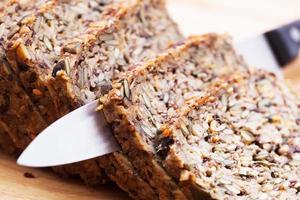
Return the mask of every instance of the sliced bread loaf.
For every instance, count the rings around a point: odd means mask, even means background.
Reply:
[[[115,1],[99,1],[96,5],[94,1],[50,1],[43,5],[33,13],[22,20],[20,29],[6,45],[9,60],[29,95],[48,124],[55,119],[92,100],[101,96],[110,89],[110,83],[112,79],[117,79],[120,73],[127,70],[129,65],[154,56],[165,49],[172,41],[181,38],[176,26],[168,16],[164,2],[159,0],[153,0],[143,1],[139,0],[125,1],[114,4]],[[141,199],[157,198],[151,187],[139,177],[125,156],[115,153],[108,159],[95,159],[54,169],[64,175],[80,175],[89,185],[103,181],[103,173],[99,167],[104,167],[112,180],[116,181],[118,185],[129,192],[134,198]],[[86,20],[84,15],[82,16],[81,12],[90,14],[98,11],[101,15],[96,19]],[[142,188],[145,193],[136,193],[135,187]],[[70,19],[62,17],[62,13],[70,14]],[[82,10],[82,5],[91,11]],[[93,6],[100,8],[95,10]],[[121,45],[116,48],[116,44]],[[80,9],[76,9],[79,5]]]
[[[0,37],[1,35],[0,44],[0,84],[0,121],[1,137],[0,142],[3,149],[8,152],[14,154],[19,152],[24,149],[37,133],[39,133],[46,125],[46,124],[40,115],[38,111],[27,94],[24,90],[22,85],[16,74],[12,71],[5,54],[4,44],[12,37],[14,33],[18,30],[19,26],[18,22],[30,12],[32,12],[35,8],[46,1],[40,0],[36,0],[14,1],[9,0],[4,2],[3,9],[0,13]]]
[[[60,57],[62,47],[65,42],[76,35],[83,33],[88,28],[90,23],[94,21],[102,21],[103,8],[119,1],[96,1],[92,0],[88,1],[54,0],[26,0],[24,1],[8,1],[6,10],[3,14],[3,24],[0,26],[3,33],[9,41],[5,40],[1,41],[2,45],[6,47],[5,57],[10,63],[10,67],[16,75],[10,80],[12,83],[20,85],[19,89],[24,88],[29,97],[20,99],[14,97],[14,93],[10,94],[6,92],[6,97],[12,99],[22,107],[18,112],[19,116],[11,115],[17,112],[13,110],[4,116],[1,124],[6,133],[12,137],[15,146],[22,150],[27,146],[32,139],[48,125],[62,115],[51,96],[47,87],[48,76],[51,76],[52,68]],[[90,184],[102,182],[106,179],[103,172],[99,169],[98,165],[92,161],[93,165],[89,162],[84,163],[81,176],[84,180]],[[67,170],[60,170],[62,176],[77,175],[79,173],[81,164],[74,164]],[[26,99],[31,99],[34,105],[23,106],[31,102],[26,102]],[[39,111],[39,119],[35,118],[36,114],[32,111]],[[0,87],[6,87],[7,84],[2,83]],[[24,118],[29,115],[31,118]],[[31,108],[32,112],[27,108]],[[14,106],[19,106],[15,103]]]
[[[74,40],[81,45],[82,51],[70,53],[70,51],[66,51],[62,58],[54,69],[52,78],[49,83],[49,89],[61,106],[60,107],[67,112],[72,108],[64,106],[67,105],[74,105],[86,103],[105,94],[111,87],[111,80],[119,78],[120,74],[128,69],[128,66],[152,57],[167,48],[168,44],[174,40],[178,40],[181,36],[178,31],[176,25],[172,22],[168,16],[162,1],[134,1],[124,6],[115,14],[116,17],[114,21],[108,21],[94,26],[84,35]],[[154,198],[150,188],[147,189],[143,180],[138,177],[134,169],[122,154],[113,153],[109,159],[100,158],[98,161],[100,166],[107,172],[108,176],[118,184],[122,188],[131,193],[134,198],[145,199]],[[149,192],[144,193],[136,192],[135,188],[143,188]],[[73,40],[65,46],[74,45]],[[129,176],[129,172],[133,172],[134,176]],[[124,161],[122,165],[119,164],[121,159]]]
[[[177,182],[166,171],[163,166],[163,162],[156,148],[156,141],[166,124],[179,117],[179,110],[186,106],[188,102],[207,95],[209,86],[218,82],[223,78],[236,71],[243,71],[248,72],[247,68],[240,58],[236,55],[228,38],[224,36],[213,34],[209,34],[198,37],[192,37],[176,45],[164,54],[159,56],[145,64],[137,67],[132,71],[125,74],[123,80],[115,82],[111,91],[105,97],[100,99],[101,104],[98,109],[103,109],[108,122],[112,124],[114,134],[121,146],[123,151],[128,157],[142,178],[150,184],[155,189],[158,194],[160,199],[184,199],[189,198],[193,195],[187,192],[178,186]],[[165,140],[165,144],[169,144],[169,140]]]

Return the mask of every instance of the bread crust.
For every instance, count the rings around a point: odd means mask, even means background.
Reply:
[[[10,65],[7,60],[4,45],[12,36],[16,32],[18,28],[17,22],[22,19],[25,14],[32,10],[34,10],[36,5],[43,2],[43,1],[30,0],[26,2],[21,2],[8,0],[3,3],[3,8],[0,12],[0,33],[1,37],[0,42],[0,103],[0,127],[1,137],[0,142],[3,149],[7,152],[13,154],[17,154],[23,150],[29,143],[33,139],[35,135],[42,131],[46,126],[46,124],[39,112],[25,91],[23,86],[16,74],[12,70]]]

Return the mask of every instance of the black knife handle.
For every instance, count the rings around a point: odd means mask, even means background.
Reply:
[[[291,23],[277,29],[265,33],[265,35],[268,41],[277,60],[281,66],[284,66],[290,62],[298,56],[300,45],[300,20]]]

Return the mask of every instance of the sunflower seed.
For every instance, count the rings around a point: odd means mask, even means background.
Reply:
[[[240,193],[240,188],[235,185],[225,185],[224,187],[234,195],[236,195]]]
[[[18,32],[20,28],[18,25],[13,25],[10,30],[9,34],[7,36],[8,39],[11,39],[14,35],[14,34]]]
[[[146,126],[142,124],[141,127],[144,133],[145,133],[152,138],[155,136],[155,133],[152,132],[151,129],[150,129]]]
[[[184,135],[187,136],[189,135],[189,131],[186,126],[187,125],[183,122],[181,122],[180,127]]]
[[[129,100],[131,95],[131,94],[128,82],[125,78],[123,82],[125,95]]]
[[[142,93],[142,97],[144,101],[144,102],[149,110],[151,107],[151,103],[149,97],[144,93]]]
[[[45,45],[48,49],[48,50],[52,51],[53,49],[52,45],[48,37],[44,35],[44,36],[43,40]]]
[[[63,51],[73,54],[75,54],[79,53],[80,49],[80,46],[81,44],[77,42],[72,43],[68,44],[63,47]]]
[[[35,22],[34,27],[33,29],[35,33],[38,33],[40,29],[41,25],[43,22],[44,18],[42,16],[38,16]]]
[[[43,16],[47,19],[49,20],[53,20],[56,18],[54,16],[46,12],[42,14],[44,15]]]

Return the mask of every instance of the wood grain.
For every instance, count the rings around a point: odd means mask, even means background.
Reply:
[[[15,163],[15,159],[4,155],[0,151],[0,200],[66,200],[70,199],[83,200],[97,200],[101,199],[106,200],[110,200],[129,199],[126,194],[118,189],[115,185],[111,185],[103,186],[95,188],[90,188],[82,185],[81,181],[75,180],[65,180],[60,178],[55,175],[49,170],[31,169],[18,166]],[[25,172],[33,174],[35,178],[26,178],[24,175]]]
[[[168,3],[173,16],[186,35],[208,32],[228,32],[238,39],[247,37],[251,35],[259,33],[271,28],[290,21],[300,17],[300,0],[289,0],[288,3],[284,0],[243,0],[228,0],[224,1],[218,0],[169,0]],[[90,188],[86,187],[76,180],[63,180],[54,175],[50,171],[24,168],[16,165],[14,159],[4,155],[0,151],[0,200],[67,200],[71,199],[80,200],[106,200],[129,199],[126,194],[122,192],[114,185],[95,188]],[[296,90],[300,92],[300,58],[296,61],[285,70],[285,74],[292,82]],[[24,178],[24,172],[34,173],[35,178]]]

